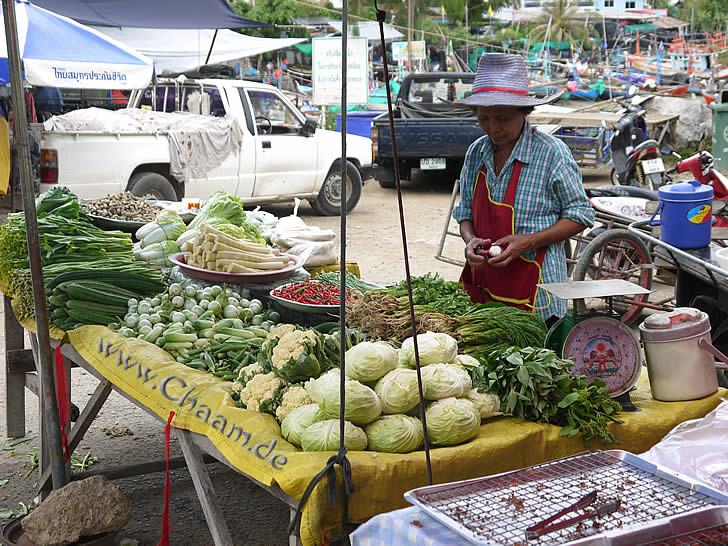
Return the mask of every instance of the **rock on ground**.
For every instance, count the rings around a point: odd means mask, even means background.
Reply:
[[[657,96],[647,103],[649,113],[670,114],[680,114],[673,136],[675,146],[681,148],[698,143],[712,132],[712,112],[702,97],[661,97]]]
[[[118,531],[128,522],[131,516],[130,503],[118,487],[102,476],[94,476],[83,480],[72,482],[60,489],[53,491],[37,509],[23,519],[22,525],[27,537],[38,546],[62,545],[75,543],[82,537]]]

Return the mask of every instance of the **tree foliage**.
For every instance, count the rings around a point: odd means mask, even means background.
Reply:
[[[592,48],[592,39],[590,30],[584,19],[579,16],[577,4],[574,0],[554,0],[543,7],[543,14],[538,17],[535,22],[537,26],[531,31],[531,40],[536,41],[545,41],[567,42],[575,46],[580,46],[587,50]]]
[[[713,32],[725,30],[726,21],[728,21],[728,0],[686,0],[682,5],[679,17],[686,21],[690,22],[694,14],[695,30],[705,32]]]

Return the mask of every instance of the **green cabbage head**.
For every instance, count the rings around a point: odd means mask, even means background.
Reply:
[[[304,451],[338,451],[340,441],[339,430],[340,426],[337,418],[317,422],[306,428],[302,435],[301,440],[302,447]],[[367,445],[367,437],[364,431],[360,428],[345,420],[344,440],[344,444],[347,450],[352,451],[362,451],[366,449]]]
[[[366,431],[369,450],[391,453],[408,453],[417,449],[422,445],[424,437],[422,424],[419,419],[405,415],[386,415],[367,426]]]
[[[494,394],[478,392],[478,389],[471,389],[464,398],[471,401],[475,405],[479,412],[482,419],[492,417],[497,415],[501,415],[500,410],[500,401],[498,396]]]
[[[429,400],[437,400],[450,397],[462,397],[472,388],[472,382],[470,377],[466,370],[459,366],[447,364],[434,364],[421,369],[421,371],[424,393],[424,397]]]
[[[389,372],[377,382],[374,388],[382,403],[383,414],[395,414],[406,413],[418,405],[419,399],[417,377],[416,371],[411,369],[402,368],[398,368]]]
[[[470,355],[463,354],[461,355],[457,355],[456,360],[455,358],[455,363],[460,365],[467,369],[472,368],[477,368],[481,366],[480,361],[474,357]]]
[[[456,340],[452,337],[443,333],[428,332],[417,336],[418,346],[421,366],[425,366],[438,363],[449,363],[455,361],[458,349]],[[415,359],[413,337],[405,339],[400,350],[400,362],[408,367],[415,368]]]
[[[436,446],[447,446],[456,445],[470,440],[478,435],[481,421],[478,410],[472,402],[466,399],[446,398],[432,403],[425,412],[430,442]]]
[[[311,425],[324,419],[318,404],[308,404],[297,408],[292,411],[285,417],[281,423],[281,430],[282,434],[287,441],[301,448],[301,437],[304,431]]]
[[[398,351],[386,342],[362,342],[347,350],[345,354],[345,360],[346,364],[345,371],[346,375],[351,379],[366,382],[376,381],[395,368],[398,363]]]
[[[376,393],[369,387],[355,380],[346,379],[345,386],[345,419],[360,427],[375,420],[382,412],[382,404]],[[306,382],[306,389],[313,401],[319,400],[319,404],[325,417],[331,419],[338,418],[340,407],[339,384],[339,370],[335,369],[328,372],[317,379]]]

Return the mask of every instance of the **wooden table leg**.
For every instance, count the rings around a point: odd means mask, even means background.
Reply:
[[[11,299],[3,294],[4,333],[6,357],[5,362],[6,396],[6,428],[8,437],[13,438],[25,436],[25,374],[8,369],[7,352],[13,350],[22,350],[24,346],[24,330],[17,320],[11,306]]]
[[[206,469],[201,452],[191,439],[189,431],[175,429],[176,435],[179,440],[195,489],[209,528],[215,546],[232,546],[233,542],[227,526],[219,506],[213,486]]]

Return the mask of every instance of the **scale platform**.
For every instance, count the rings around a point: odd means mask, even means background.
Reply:
[[[540,288],[561,299],[574,300],[574,311],[564,316],[552,326],[547,336],[545,346],[565,358],[573,360],[572,373],[586,376],[593,380],[603,380],[607,392],[619,401],[625,410],[636,410],[627,395],[638,380],[641,370],[642,359],[639,340],[627,325],[620,321],[612,306],[612,297],[649,294],[649,290],[626,280],[616,279],[604,280],[576,281],[561,283],[538,284]],[[578,308],[577,301],[591,298],[605,298],[609,304],[606,312]]]
[[[651,291],[634,283],[621,279],[606,279],[602,280],[595,280],[573,281],[558,283],[544,283],[536,285],[540,288],[559,298],[569,300],[592,298],[607,298],[616,296],[649,294]]]

